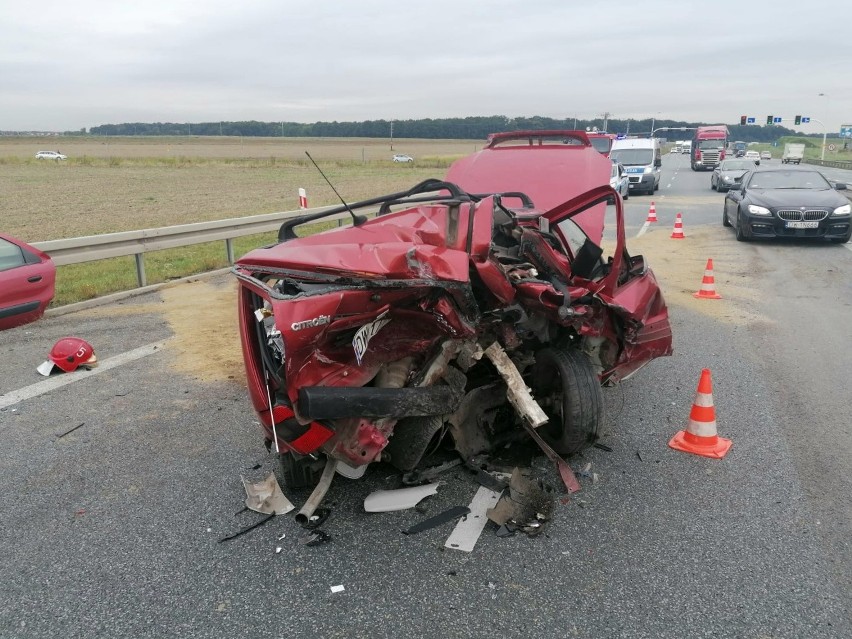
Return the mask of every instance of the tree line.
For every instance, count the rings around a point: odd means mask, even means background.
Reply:
[[[168,122],[107,124],[91,127],[87,134],[98,136],[233,136],[260,137],[345,137],[443,139],[483,139],[492,133],[504,131],[555,129],[606,130],[610,132],[634,135],[650,135],[651,127],[690,128],[719,122],[703,123],[670,120],[634,119],[625,120],[611,119],[607,121],[571,118],[559,119],[540,116],[511,118],[504,116],[477,116],[479,117],[398,120],[375,120],[344,122],[333,121],[308,123],[289,122],[233,121],[187,123]],[[804,135],[782,126],[742,126],[738,124],[728,124],[731,139],[749,142],[771,142],[784,135]],[[657,136],[672,139],[683,139],[691,137],[691,131],[658,131]]]

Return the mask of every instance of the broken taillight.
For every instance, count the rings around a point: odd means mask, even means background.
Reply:
[[[303,455],[311,453],[317,450],[334,435],[334,430],[318,422],[313,421],[307,424],[300,424],[296,418],[292,408],[288,406],[278,404],[273,407],[272,414],[279,442],[285,445],[279,448],[289,449]],[[268,411],[263,417],[268,416]],[[269,428],[271,433],[271,424]]]

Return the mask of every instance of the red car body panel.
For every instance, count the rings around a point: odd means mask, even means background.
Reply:
[[[587,132],[567,130],[545,130],[492,134],[483,150],[453,162],[445,177],[446,181],[457,184],[470,193],[487,193],[519,191],[529,195],[538,209],[548,210],[596,186],[609,184],[612,162],[603,154],[586,152],[591,145]],[[599,209],[586,212],[575,220],[594,241],[600,242],[603,230],[603,216]],[[562,138],[574,143],[561,143]],[[519,141],[527,144],[518,145]]]
[[[0,238],[8,243],[0,247],[0,305],[0,330],[11,328],[35,321],[43,315],[55,292],[55,266],[49,255],[22,241],[0,232]],[[19,250],[19,254],[14,255],[15,247]]]

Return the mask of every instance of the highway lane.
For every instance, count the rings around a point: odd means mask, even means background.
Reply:
[[[463,470],[449,473],[425,515],[413,512],[365,515],[360,504],[369,491],[398,485],[394,470],[378,465],[360,482],[337,478],[327,499],[333,513],[324,527],[333,542],[313,549],[299,543],[303,533],[290,516],[280,517],[240,539],[220,544],[215,540],[257,518],[239,511],[244,496],[239,476],[256,477],[275,467],[263,446],[240,379],[239,346],[227,325],[210,324],[212,316],[232,316],[232,281],[195,282],[177,296],[161,293],[0,333],[0,392],[7,393],[41,380],[34,370],[57,337],[77,333],[92,342],[102,360],[170,337],[162,350],[98,376],[80,375],[80,381],[0,410],[1,474],[6,489],[0,495],[0,637],[257,636],[423,636],[730,637],[852,637],[849,492],[848,471],[852,446],[845,389],[850,370],[848,315],[852,254],[842,246],[800,243],[739,243],[721,224],[721,195],[709,190],[709,173],[692,173],[685,156],[664,158],[661,192],[628,199],[630,251],[644,253],[664,287],[675,332],[675,356],[653,362],[629,382],[605,392],[608,414],[603,440],[614,452],[593,449],[572,464],[592,463],[600,481],[583,480],[582,500],[560,503],[545,536],[498,539],[488,527],[471,555],[442,549],[450,526],[408,537],[398,531],[427,516],[471,501],[477,485]],[[720,433],[735,440],[726,460],[711,461],[670,451],[665,442],[686,423],[701,368],[711,368]],[[715,260],[720,301],[694,300],[708,256]],[[683,213],[687,240],[669,240],[675,213]],[[636,240],[653,199],[660,222]],[[548,461],[536,456],[533,470],[558,486]],[[306,496],[286,490],[297,504]]]

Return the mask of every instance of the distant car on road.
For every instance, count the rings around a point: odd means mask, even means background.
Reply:
[[[760,154],[756,151],[746,151],[745,155],[745,159],[748,160],[753,161],[755,165],[760,165]]]
[[[393,162],[404,163],[413,163],[414,161],[413,157],[403,154],[397,154],[393,156]]]
[[[764,151],[760,153],[760,159],[763,160],[768,160],[772,159],[772,153],[768,151]]]
[[[722,191],[726,191],[732,188],[736,188],[740,186],[743,176],[750,170],[754,169],[754,164],[751,160],[741,159],[730,159],[723,161],[720,165],[716,167],[711,175],[710,185],[712,190]]]
[[[625,200],[629,199],[629,178],[623,165],[617,162],[612,162],[612,166],[610,180],[610,184],[612,188],[619,192],[623,199]]]
[[[744,176],[741,189],[727,191],[723,213],[723,226],[734,226],[738,242],[759,238],[785,237],[802,238],[824,238],[836,243],[848,242],[852,233],[852,206],[847,198],[836,190],[846,190],[846,183],[836,183],[834,188],[819,171],[783,168],[777,169],[755,169]]]
[[[67,160],[67,156],[63,154],[58,151],[40,151],[35,154],[35,158],[39,159]]]
[[[0,330],[16,327],[40,319],[55,294],[55,266],[49,255],[9,235],[0,234]]]

